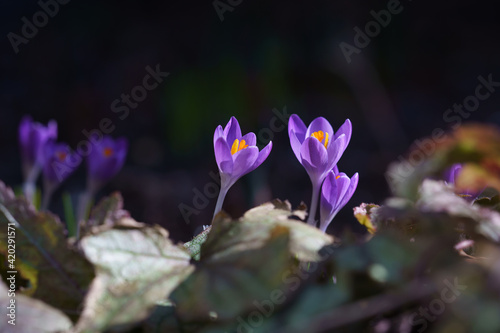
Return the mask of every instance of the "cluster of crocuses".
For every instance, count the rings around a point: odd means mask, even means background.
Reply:
[[[289,120],[288,129],[292,149],[300,163],[304,166],[311,180],[313,192],[308,220],[308,224],[316,226],[316,213],[318,204],[320,204],[320,220],[319,228],[324,232],[340,209],[344,207],[352,196],[357,186],[359,178],[357,172],[351,179],[344,173],[339,172],[337,165],[351,138],[352,128],[351,122],[347,119],[336,133],[328,121],[322,117],[315,118],[308,128],[297,115],[292,115]],[[221,178],[221,187],[215,210],[214,216],[221,210],[224,199],[230,187],[241,177],[257,168],[268,156],[272,148],[272,141],[260,151],[256,145],[256,137],[254,133],[249,133],[243,136],[240,127],[236,118],[232,117],[224,129],[220,125],[216,128],[214,136],[214,151]],[[320,203],[318,202],[321,195]]]
[[[42,209],[47,209],[53,193],[65,179],[75,171],[82,161],[82,155],[72,150],[67,144],[56,142],[58,132],[56,122],[52,120],[47,126],[34,122],[31,117],[27,116],[22,119],[19,128],[19,140],[21,151],[24,181],[23,190],[27,199],[32,203],[38,177],[43,173],[43,200]],[[125,160],[128,145],[126,139],[122,138],[115,140],[110,137],[103,137],[98,144],[94,145],[86,153],[87,171],[87,191],[86,200],[92,195],[121,169]]]

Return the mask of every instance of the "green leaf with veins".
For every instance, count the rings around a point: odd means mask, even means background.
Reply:
[[[28,287],[22,289],[22,293],[41,300],[54,307],[63,311],[74,320],[78,317],[83,299],[87,289],[94,276],[94,271],[92,266],[81,254],[68,244],[65,227],[56,216],[45,212],[38,212],[22,197],[16,198],[10,189],[0,182],[0,243],[0,252],[2,259],[6,261],[8,257],[8,240],[7,233],[15,229],[15,259],[14,266],[22,278],[29,281]],[[7,228],[9,223],[11,228]]]
[[[171,291],[193,271],[193,266],[189,264],[191,258],[188,252],[181,246],[174,245],[168,238],[168,232],[158,226],[152,227],[139,225],[135,228],[106,230],[95,235],[86,236],[81,240],[81,245],[86,256],[96,267],[97,275],[86,298],[84,310],[76,328],[76,332],[92,332],[101,331],[113,326],[132,324],[147,317],[157,303],[167,299]]]

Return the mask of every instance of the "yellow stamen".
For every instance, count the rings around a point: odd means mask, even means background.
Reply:
[[[240,150],[244,149],[248,147],[248,145],[247,145],[245,140],[241,140],[239,147],[239,151]]]
[[[248,147],[245,140],[241,140],[241,142],[237,139],[235,139],[231,148],[231,154],[233,155],[239,151]]]
[[[313,133],[312,132],[311,136],[317,139],[321,142],[322,142],[324,138],[324,134],[323,131],[318,131]]]
[[[322,131],[318,131],[313,133],[312,132],[311,136],[317,139],[321,142],[325,139],[324,145],[326,149],[327,148],[329,136],[329,135],[326,131],[326,136],[325,133]]]
[[[108,147],[103,150],[103,155],[106,157],[110,157],[113,153],[113,149]]]

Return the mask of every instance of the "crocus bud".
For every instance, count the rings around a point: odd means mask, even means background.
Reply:
[[[358,184],[359,175],[356,172],[351,179],[344,173],[338,173],[331,171],[327,176],[322,186],[320,208],[320,228],[324,233],[335,216],[347,203],[351,198]]]

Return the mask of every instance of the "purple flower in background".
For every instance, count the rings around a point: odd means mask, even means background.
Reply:
[[[444,174],[444,179],[447,183],[451,184],[455,184],[457,177],[460,172],[462,168],[462,165],[459,163],[453,165],[446,170]]]
[[[221,210],[224,199],[229,189],[238,179],[252,171],[262,164],[269,154],[272,148],[272,141],[260,151],[256,145],[256,138],[255,134],[251,132],[243,136],[238,122],[235,117],[231,117],[224,129],[220,125],[216,128],[213,139],[215,156],[221,178],[221,187],[215,211],[214,216]]]
[[[30,116],[25,116],[21,121],[19,128],[19,141],[20,145],[24,177],[26,182],[35,182],[43,166],[44,162],[45,147],[49,140],[55,140],[57,137],[57,123],[53,120],[49,122],[47,126],[34,122]]]
[[[313,187],[313,191],[309,216],[308,223],[315,226],[315,215],[318,203],[318,198],[321,186],[326,176],[336,165],[346,148],[350,140],[352,132],[352,125],[348,118],[336,133],[328,121],[324,117],[319,117],[313,120],[307,129],[303,122],[297,115],[293,114],[289,119],[288,130],[291,146],[298,160],[304,167],[309,175]]]
[[[449,184],[451,184],[455,186],[457,178],[461,171],[462,171],[463,165],[459,163],[455,164],[454,164],[446,170],[445,169],[444,176],[444,180]],[[483,190],[472,192],[474,191],[468,191],[468,190],[460,194],[467,200],[470,201],[474,201],[478,197],[480,193],[484,191],[484,189],[481,189]]]
[[[65,180],[70,175],[74,172],[81,162],[81,158],[74,152],[70,148],[67,144],[61,143],[56,143],[53,141],[49,141],[45,147],[45,161],[43,169],[43,174],[45,181],[54,184],[59,184]]]
[[[322,186],[320,208],[320,228],[324,233],[335,216],[347,203],[351,198],[358,184],[359,177],[357,172],[350,179],[346,174],[333,171],[328,173],[328,174]]]
[[[88,184],[90,191],[93,192],[97,191],[101,186],[117,174],[123,166],[126,158],[128,147],[128,141],[124,138],[119,138],[115,140],[108,136],[104,136],[100,144],[99,145],[95,145],[87,158]]]
[[[42,209],[47,209],[51,197],[53,193],[62,182],[70,175],[74,172],[81,162],[81,157],[71,150],[67,144],[61,143],[55,143],[54,141],[50,141],[45,144],[44,153],[43,178],[44,178],[44,193]]]

